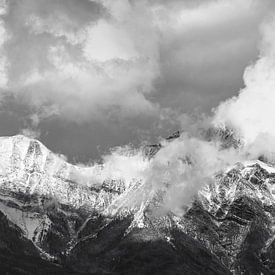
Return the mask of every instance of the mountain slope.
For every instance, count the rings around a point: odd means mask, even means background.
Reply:
[[[0,240],[0,257],[3,268],[12,274],[63,274],[141,274],[244,274],[272,274],[275,269],[275,169],[260,161],[241,163],[216,176],[214,181],[204,187],[183,216],[178,216],[171,212],[160,216],[154,211],[161,203],[165,190],[155,191],[146,189],[141,181],[137,180],[129,185],[118,179],[103,179],[101,185],[91,186],[80,183],[75,175],[85,173],[85,168],[69,164],[63,158],[52,153],[38,141],[21,136],[0,138],[0,231],[2,232]],[[140,204],[130,208],[128,202],[133,200],[137,193],[145,195]],[[161,145],[146,149],[146,156],[152,158]],[[93,173],[100,173],[100,166],[95,166]],[[15,248],[17,243],[22,244],[20,249]],[[21,256],[15,265],[18,252]],[[32,265],[36,273],[31,273]]]

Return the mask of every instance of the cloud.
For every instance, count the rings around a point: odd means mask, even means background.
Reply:
[[[27,137],[32,138],[38,139],[41,133],[40,134],[39,130],[34,130],[27,128],[23,129],[22,129],[20,134],[21,134]]]
[[[135,193],[131,201],[134,205],[145,202],[158,194],[163,194],[163,201],[156,213],[161,214],[171,211],[177,214],[183,214],[184,210],[205,184],[213,181],[216,174],[227,170],[238,162],[249,160],[255,160],[263,156],[270,161],[275,161],[275,128],[274,124],[275,116],[274,108],[275,100],[275,38],[275,19],[266,21],[261,28],[262,36],[258,61],[246,68],[244,75],[245,88],[241,90],[238,96],[220,104],[217,108],[213,118],[202,119],[196,123],[188,116],[182,115],[182,123],[187,125],[187,132],[183,133],[179,138],[171,141],[161,141],[162,147],[150,161],[142,156],[141,151],[128,155],[122,149],[123,155],[119,150],[104,158],[102,174],[107,178],[119,178],[128,184],[135,179],[141,181],[143,187],[141,191]],[[227,127],[234,130],[237,137],[243,139],[238,148],[233,147],[225,148],[219,140],[215,138],[209,140],[200,134],[200,128],[207,128],[211,124],[217,127]]]
[[[182,112],[191,113],[196,107],[201,112],[208,112],[221,101],[236,94],[237,90],[242,87],[242,74],[245,67],[257,57],[257,45],[259,38],[259,26],[264,19],[269,16],[270,12],[275,9],[271,1],[222,1],[194,1],[192,5],[183,1],[172,1],[172,5],[167,5],[163,2],[155,7],[155,11],[159,28],[165,33],[165,38],[160,48],[161,77],[156,84],[160,92],[156,95],[161,106],[172,106]]]
[[[18,1],[8,0],[2,22],[8,37],[3,46],[7,61],[7,68],[3,70],[7,78],[7,89],[24,97],[37,109],[46,108],[50,105],[54,106],[58,111],[58,115],[69,120],[82,122],[109,117],[108,111],[115,112],[120,118],[142,114],[155,115],[158,106],[146,99],[146,94],[152,91],[152,82],[158,75],[158,61],[157,38],[152,29],[151,19],[144,6],[140,5],[131,5],[126,1],[122,1],[118,8],[113,4],[103,5],[103,3],[85,0],[53,1],[42,1],[24,0]],[[128,14],[121,12],[125,7]],[[135,22],[135,18],[140,18]]]
[[[73,180],[77,181],[78,183],[94,187],[99,186],[106,180],[112,180],[123,181],[127,188],[137,180],[141,179],[142,172],[148,167],[149,160],[145,158],[141,150],[136,150],[128,146],[123,147],[119,147],[113,148],[111,153],[103,156],[102,161],[102,165],[97,163],[90,166],[84,166],[80,164],[81,170],[78,169],[72,170],[71,176]]]
[[[151,209],[155,215],[161,215],[170,211],[181,216],[197,194],[199,190],[208,183],[214,180],[216,174],[224,171],[239,161],[250,159],[245,153],[245,151],[232,148],[223,149],[221,145],[218,141],[207,141],[201,138],[195,137],[187,133],[172,141],[161,141],[162,146],[153,158],[149,159],[145,156],[142,150],[133,149],[130,146],[114,148],[110,154],[104,156],[101,164],[94,164],[90,166],[85,166],[81,165],[82,169],[74,169],[71,174],[72,179],[81,184],[96,187],[100,187],[104,181],[113,180],[122,181],[127,188],[134,186],[137,182],[139,187],[132,190],[129,197],[125,198],[118,204],[118,208],[122,207],[131,208],[146,205],[154,200],[158,200],[158,204]]]
[[[153,136],[166,135],[180,126],[182,118],[194,113],[208,112],[222,100],[235,95],[243,84],[242,75],[244,68],[257,58],[258,27],[274,10],[274,3],[270,0],[233,0],[205,1],[175,0],[171,1],[83,0],[2,0],[0,4],[0,38],[0,96],[2,121],[9,120],[0,125],[1,134],[14,134],[24,129],[38,130],[41,134],[40,138],[51,148],[71,156],[99,157],[97,145],[104,147],[104,151],[119,144],[139,141],[144,138],[153,140]],[[13,108],[7,98],[13,97]],[[34,124],[32,117],[38,118]],[[184,125],[190,130],[190,125]]]
[[[127,34],[125,31],[108,23],[105,21],[100,21],[90,30],[88,36],[87,41],[84,47],[84,55],[87,59],[96,61],[103,62],[114,59],[120,59],[125,61],[134,59],[139,57],[139,54],[135,48],[133,41]]]
[[[168,4],[163,1],[133,1],[121,0],[117,1],[63,0],[38,1],[32,0],[8,0],[2,10],[2,27],[5,39],[2,44],[4,58],[0,62],[1,87],[25,96],[28,102],[38,109],[51,105],[58,110],[57,114],[63,118],[78,122],[109,119],[114,113],[121,119],[138,116],[150,116],[157,117],[161,108],[169,108],[183,112],[189,112],[195,108],[200,108],[204,111],[210,110],[214,104],[232,93],[234,85],[241,85],[240,75],[243,68],[256,54],[257,28],[272,6],[270,1],[235,0],[205,1],[172,1]],[[112,110],[110,115],[107,110]]]
[[[218,106],[212,119],[212,124],[216,127],[227,127],[234,130],[236,135],[242,142],[238,148],[224,148],[220,142],[215,139],[209,141],[196,133],[200,127],[208,127],[211,120],[208,119],[198,122],[197,129],[191,127],[189,133],[182,134],[180,138],[170,142],[166,142],[163,147],[149,164],[145,180],[153,189],[158,190],[166,189],[166,193],[163,206],[167,211],[173,211],[177,213],[183,213],[182,209],[191,202],[201,188],[206,184],[214,180],[214,176],[219,172],[223,172],[236,163],[248,160],[256,160],[260,157],[264,157],[265,159],[274,163],[275,159],[275,128],[274,124],[275,116],[274,106],[275,102],[275,30],[275,17],[266,21],[261,27],[262,39],[259,46],[260,50],[259,58],[254,64],[247,67],[244,74],[244,78],[245,88],[240,91],[239,95],[224,102]],[[186,122],[185,118],[182,122]],[[189,120],[186,124],[190,124]]]
[[[233,128],[243,140],[244,144],[254,151],[258,151],[260,155],[261,148],[267,153],[267,145],[270,153],[275,151],[274,143],[269,141],[275,138],[275,125],[274,127],[275,114],[274,110],[275,98],[274,92],[275,88],[275,43],[274,34],[275,21],[274,18],[271,22],[269,21],[263,25],[262,30],[263,39],[260,45],[260,52],[259,59],[245,70],[244,76],[245,88],[240,91],[239,95],[222,103],[216,110],[216,115],[214,121],[215,125],[224,125]],[[266,142],[258,142],[261,140]],[[255,147],[254,149],[250,147]]]

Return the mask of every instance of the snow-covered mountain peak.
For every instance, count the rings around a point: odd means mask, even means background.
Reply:
[[[17,136],[0,138],[0,190],[5,193],[27,194],[34,196],[43,196],[53,198],[62,204],[78,208],[83,207],[87,208],[104,210],[111,200],[120,193],[123,187],[121,182],[106,180],[102,179],[98,186],[93,186],[82,184],[80,179],[78,183],[78,175],[86,174],[87,168],[73,165],[67,162],[60,156],[53,153],[49,150],[39,141],[19,135]],[[89,172],[100,173],[100,167],[93,167]]]
[[[37,140],[19,136],[0,138],[0,209],[10,223],[18,228],[19,232],[37,248],[43,257],[50,259],[61,259],[65,255],[75,257],[79,260],[85,257],[83,247],[91,245],[91,252],[104,250],[110,239],[110,245],[143,241],[157,241],[174,249],[180,244],[184,246],[190,242],[185,238],[193,238],[192,247],[202,247],[219,258],[222,264],[235,272],[239,267],[236,259],[240,259],[239,253],[245,251],[246,237],[257,231],[262,235],[258,243],[269,258],[273,260],[272,248],[275,244],[274,238],[275,230],[275,167],[259,160],[238,163],[218,174],[213,176],[214,180],[209,182],[204,186],[183,215],[178,215],[170,211],[161,211],[169,185],[163,185],[151,187],[146,181],[138,179],[126,184],[120,176],[124,170],[109,174],[104,172],[104,165],[95,165],[91,167],[84,167],[70,164],[62,157],[53,153]],[[154,151],[147,155],[149,163],[153,160],[161,146],[153,147]],[[119,170],[122,165],[111,167]]]
[[[66,162],[60,157],[54,154],[49,150],[40,142],[37,140],[28,138],[22,135],[17,135],[10,137],[0,137],[0,158],[2,173],[9,173],[20,170],[24,170],[40,172],[45,172],[48,174],[54,173],[53,168],[57,169]]]

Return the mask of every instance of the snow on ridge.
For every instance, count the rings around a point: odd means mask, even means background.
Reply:
[[[269,173],[275,173],[275,167],[268,164],[259,160],[253,160],[255,161],[249,160],[251,161],[247,161],[243,162],[243,165],[246,166],[251,166],[257,164],[259,165]]]

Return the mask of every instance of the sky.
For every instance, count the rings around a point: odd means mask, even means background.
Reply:
[[[275,9],[275,3],[271,0],[185,0],[178,1],[148,0],[0,0],[0,136],[20,134],[38,138],[50,149],[55,152],[64,154],[72,162],[87,162],[98,159],[112,147],[133,144],[137,146],[143,142],[154,142],[161,136],[166,136],[174,131],[185,127],[186,118],[215,114],[217,123],[230,123],[239,128],[243,128],[245,116],[240,110],[245,110],[250,98],[258,98],[250,103],[251,111],[247,116],[251,117],[252,109],[259,107],[254,103],[268,101],[272,80],[264,93],[265,97],[259,101],[257,92],[250,91],[255,79],[260,84],[268,79],[269,71],[273,66],[274,53],[271,27],[265,27],[272,19]],[[245,138],[255,141],[252,128],[248,126],[242,131]],[[264,132],[263,127],[271,128],[271,124],[262,126],[263,116],[256,124],[260,132]],[[239,97],[234,99],[244,87],[247,91],[241,93]],[[259,118],[259,113],[253,112],[253,116]],[[272,64],[265,62],[268,57]],[[257,60],[256,66],[249,70]]]

